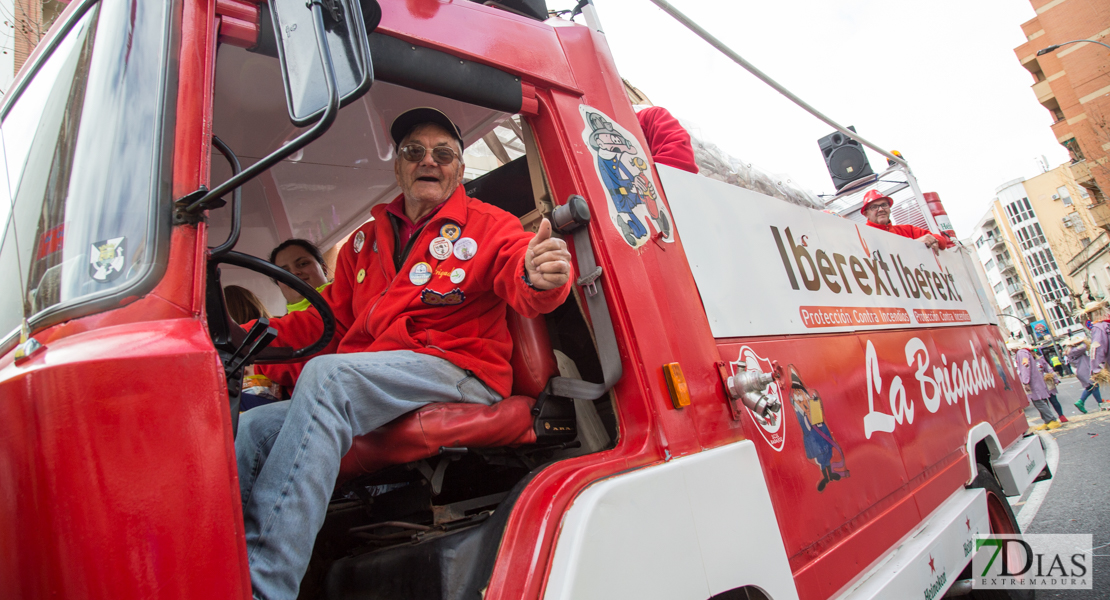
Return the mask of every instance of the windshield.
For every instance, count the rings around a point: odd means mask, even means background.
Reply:
[[[35,318],[87,301],[117,294],[149,272],[154,250],[154,207],[158,194],[161,140],[162,71],[165,60],[167,4],[159,2],[86,3],[75,11],[54,46],[5,110],[0,127],[0,234],[0,270],[9,286],[19,285],[19,294],[10,289],[0,296],[0,337],[7,337],[24,315]]]

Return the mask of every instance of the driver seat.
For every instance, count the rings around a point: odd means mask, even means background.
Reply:
[[[355,437],[351,448],[341,461],[337,485],[341,485],[359,476],[376,472],[390,466],[415,462],[440,454],[442,448],[487,448],[524,445],[536,442],[535,418],[531,410],[550,379],[558,374],[558,368],[543,315],[527,319],[508,307],[507,321],[514,348],[510,361],[513,373],[512,395],[491,406],[477,404],[436,402],[424,406],[364,435]]]

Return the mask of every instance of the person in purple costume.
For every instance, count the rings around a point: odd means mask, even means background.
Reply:
[[[1044,423],[1034,429],[1054,429],[1060,426],[1047,402],[1049,395],[1048,389],[1031,348],[1028,344],[1021,344],[1016,356],[1017,367],[1020,379],[1030,400],[1037,409]]]
[[[1059,376],[1054,368],[1047,361],[1039,351],[1037,354],[1037,365],[1041,373],[1047,387],[1049,396],[1048,400],[1051,405],[1059,416],[1059,422],[1062,424],[1068,422],[1057,396],[1057,387],[1060,382]]]
[[[1110,381],[1110,376],[1105,372],[1108,352],[1110,348],[1110,322],[1107,322],[1107,301],[1101,301],[1088,304],[1084,312],[1088,314],[1092,343],[1089,351],[1090,361],[1091,382],[1096,385]]]
[[[1066,342],[1065,359],[1073,369],[1084,390],[1075,405],[1081,412],[1086,413],[1085,403],[1088,397],[1093,396],[1096,401],[1096,407],[1102,402],[1100,389],[1099,385],[1091,382],[1091,362],[1088,353],[1090,347],[1085,336],[1077,335]]]

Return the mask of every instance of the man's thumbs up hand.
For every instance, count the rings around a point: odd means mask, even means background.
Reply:
[[[528,279],[535,288],[542,290],[547,290],[556,288],[566,284],[570,277],[571,271],[570,261],[571,257],[565,243],[562,239],[552,237],[552,227],[548,219],[544,218],[535,236],[529,243],[524,259],[525,268]]]

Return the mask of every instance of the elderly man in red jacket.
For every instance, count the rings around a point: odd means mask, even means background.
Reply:
[[[291,400],[261,406],[242,414],[236,444],[247,549],[254,597],[268,600],[295,599],[337,478],[341,459],[354,439],[430,402],[465,402],[491,405],[511,393],[511,340],[505,318],[508,305],[527,318],[553,310],[567,298],[572,270],[565,242],[551,236],[551,224],[545,219],[536,235],[524,231],[514,215],[467,196],[463,187],[462,134],[446,114],[424,107],[405,112],[392,123],[391,134],[399,152],[393,167],[402,194],[392,203],[373,208],[373,220],[360,227],[339,252],[334,282],[321,293],[336,316],[336,336],[326,355],[309,360],[297,380]],[[315,308],[271,320],[282,346],[303,346],[317,338],[323,328]]]
[[[954,244],[943,234],[934,234],[922,228],[907,224],[901,225],[891,225],[890,212],[892,205],[892,200],[877,190],[870,190],[864,197],[864,203],[860,212],[867,217],[869,226],[902,236],[920,241],[933,250],[946,249]]]

